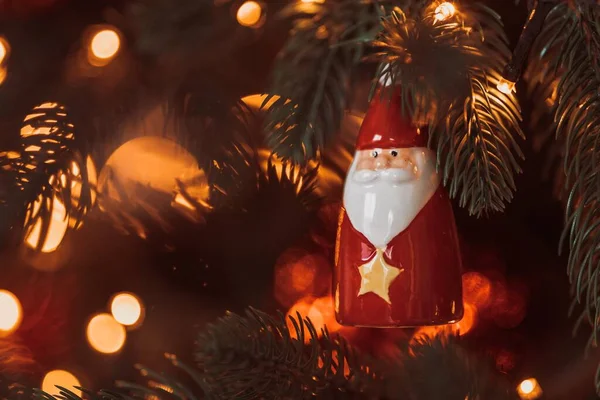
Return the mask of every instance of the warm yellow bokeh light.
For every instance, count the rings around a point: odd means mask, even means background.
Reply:
[[[435,9],[435,13],[434,13],[436,22],[437,21],[444,21],[450,18],[455,15],[456,11],[455,7],[452,3],[448,2],[443,2]]]
[[[95,34],[92,39],[90,45],[91,51],[94,57],[101,60],[108,60],[112,58],[116,55],[119,50],[120,46],[120,39],[119,35],[115,30],[109,29],[105,29]]]
[[[508,95],[515,91],[515,83],[508,81],[504,79],[501,79],[499,83],[497,85],[497,89],[501,92]]]
[[[542,391],[541,387],[537,381],[537,380],[533,378],[529,378],[522,381],[517,388],[517,391],[521,399],[526,400],[538,399],[542,395]]]
[[[322,4],[326,1],[324,0],[300,0],[304,3],[317,3]]]
[[[0,64],[4,64],[8,57],[10,48],[8,43],[5,38],[1,37],[0,38]]]
[[[87,339],[92,348],[101,353],[110,354],[118,352],[124,345],[126,338],[126,329],[109,314],[104,313],[94,316],[89,322],[87,328]]]
[[[7,76],[7,72],[8,72],[6,68],[0,66],[0,86],[5,81]]]
[[[18,328],[22,319],[22,307],[17,297],[11,292],[4,290],[0,290],[0,335],[12,332]]]
[[[116,321],[123,325],[129,326],[137,324],[139,322],[142,315],[142,306],[140,300],[132,294],[128,293],[122,293],[115,295],[111,302],[111,312]]]
[[[81,196],[82,182],[81,169],[77,162],[73,161],[71,165],[71,195],[74,202],[74,207],[78,204]],[[93,160],[89,155],[86,160],[87,178],[91,191],[91,205],[95,205],[98,178],[97,171]]]
[[[69,390],[78,396],[81,396],[82,394],[81,390],[74,388],[82,385],[75,376],[69,372],[64,370],[54,370],[49,372],[44,376],[41,389],[45,392],[51,395],[58,396],[60,393],[60,389],[57,388],[57,386],[63,387]]]
[[[105,164],[98,177],[98,191],[104,195],[117,200],[123,200],[120,193],[115,186],[114,182],[118,182],[127,194],[139,184],[164,193],[174,193],[177,187],[176,182],[178,180],[185,184],[187,192],[200,202],[208,200],[209,192],[208,182],[204,173],[199,167],[197,161],[190,152],[173,141],[165,138],[154,136],[147,136],[130,140],[113,152]],[[134,197],[127,201],[135,201]]]
[[[520,387],[519,385],[521,391],[526,394],[527,394],[531,393],[534,389],[535,386],[532,380],[528,379],[521,382]]]
[[[237,20],[240,25],[250,27],[257,25],[261,21],[262,13],[262,7],[258,2],[250,0],[243,3],[240,7],[237,12]]]
[[[26,237],[24,242],[31,248],[37,248],[39,241],[44,240],[40,250],[45,253],[49,253],[55,251],[61,243],[67,231],[69,222],[67,215],[66,209],[62,201],[54,194],[52,202],[52,212],[47,234],[45,238],[40,238],[42,230],[42,219],[38,218],[33,227]],[[34,203],[32,216],[35,216],[39,211],[42,201],[41,195]]]

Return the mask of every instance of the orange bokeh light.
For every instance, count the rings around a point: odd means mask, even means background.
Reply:
[[[540,385],[535,378],[530,378],[522,381],[517,388],[517,391],[521,399],[526,400],[530,400],[537,399],[541,396],[543,392]]]
[[[105,29],[96,33],[92,38],[90,44],[90,50],[92,58],[90,61],[98,61],[103,60],[103,65],[116,56],[120,48],[120,35],[113,29]]]
[[[516,87],[515,83],[509,81],[503,78],[498,82],[497,87],[497,89],[501,92],[507,95],[511,95],[512,93],[516,91]]]
[[[74,388],[82,385],[75,376],[69,372],[64,370],[54,370],[47,373],[44,377],[42,383],[42,390],[47,393],[54,396],[59,396],[60,390],[57,386],[63,387],[69,390],[78,396],[81,396],[82,394],[81,390]]]
[[[115,320],[121,324],[127,326],[139,325],[141,321],[143,313],[143,308],[140,300],[134,295],[130,293],[120,293],[115,295],[111,301],[111,312]]]
[[[456,8],[452,3],[448,2],[443,2],[435,9],[434,16],[436,21],[444,21],[450,18],[455,15],[456,11]]]
[[[526,316],[527,309],[526,286],[513,282],[509,284],[502,282],[495,282],[493,290],[493,308],[491,308],[491,316],[496,325],[505,329],[511,329],[521,324]]]
[[[425,326],[417,328],[414,333],[412,339],[413,340],[420,338],[433,338],[438,335],[446,335],[455,334],[463,336],[473,329],[476,323],[477,317],[477,307],[464,301],[463,308],[464,306],[464,313],[462,319],[456,323],[445,325]]]
[[[0,36],[0,65],[4,63],[8,57],[10,49],[10,47],[6,39],[5,38]]]
[[[331,272],[330,263],[325,257],[319,254],[308,254],[305,250],[292,248],[283,253],[277,261],[275,269],[275,297],[280,304],[285,307],[289,307],[299,300],[308,296],[321,296],[327,292]]]
[[[328,296],[316,299],[309,297],[301,299],[291,307],[287,314],[288,317],[287,322],[288,328],[293,338],[297,338],[296,332],[292,323],[289,319],[290,316],[297,320],[297,312],[304,318],[309,318],[317,333],[318,337],[322,337],[322,329],[326,327],[329,333],[338,332],[342,326],[337,323],[335,317],[334,304],[332,296]],[[307,343],[310,341],[310,335],[305,328],[305,333],[304,342]]]
[[[460,335],[464,335],[470,331],[474,326],[476,321],[477,315],[477,310],[475,306],[465,302],[464,305],[464,311],[463,318],[455,324],[452,324],[453,329]]]
[[[54,193],[52,203],[52,209],[50,221],[45,238],[40,238],[42,231],[42,219],[38,217],[36,222],[28,233],[25,239],[25,243],[31,248],[35,249],[42,239],[41,251],[44,253],[49,253],[58,249],[64,238],[68,229],[69,221],[65,206],[58,196]],[[39,211],[43,200],[42,195],[33,203],[32,215],[36,215]]]
[[[14,294],[6,290],[0,290],[0,336],[6,335],[16,330],[20,325],[22,318],[22,308],[19,300]]]
[[[488,278],[482,274],[477,272],[469,272],[462,275],[463,292],[463,298],[465,303],[469,303],[481,308],[485,308],[490,304],[492,288],[492,284]]]
[[[262,15],[262,7],[258,2],[250,0],[243,3],[239,8],[237,12],[237,20],[240,25],[248,27],[253,27],[260,23]]]
[[[114,319],[112,315],[104,313],[105,314],[99,314],[93,317],[88,324],[87,329],[87,339],[92,348],[101,353],[110,354],[118,352],[124,345],[126,338],[126,333],[125,328]]]

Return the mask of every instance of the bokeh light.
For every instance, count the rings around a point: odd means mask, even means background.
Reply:
[[[477,308],[473,305],[469,303],[465,302],[463,303],[464,313],[462,319],[454,324],[452,324],[453,329],[461,335],[465,335],[475,326],[477,315]]]
[[[463,293],[463,298],[466,303],[470,303],[480,308],[485,308],[490,304],[491,300],[492,285],[489,279],[481,273],[475,272],[468,272],[462,275]]]
[[[318,253],[312,254],[306,250],[301,248],[290,248],[280,255],[276,263],[275,270],[275,297],[280,305],[286,307],[290,307],[300,299],[312,296],[317,297],[326,294],[330,285],[327,283],[331,281],[331,270],[329,260],[324,256]]]
[[[184,148],[173,141],[165,138],[153,136],[147,136],[129,140],[112,153],[106,162],[99,175],[98,182],[98,191],[115,200],[126,200],[121,198],[121,193],[115,186],[113,180],[119,183],[122,189],[128,194],[135,195],[129,191],[139,185],[143,185],[160,192],[171,194],[175,192],[177,179],[185,184],[189,194],[198,195],[197,201],[204,201],[208,199],[209,189],[204,172],[199,168],[198,163],[194,156]],[[129,198],[128,201],[135,201],[135,198]]]
[[[120,48],[120,35],[113,29],[104,29],[93,35],[90,44],[89,60],[93,65],[100,66],[105,65],[116,56]]]
[[[118,352],[124,345],[126,338],[126,329],[109,314],[104,313],[94,316],[89,322],[87,328],[87,339],[92,348],[101,353],[110,354]]]
[[[289,317],[292,317],[298,321],[298,312],[302,318],[309,318],[315,329],[318,337],[322,337],[322,329],[326,327],[329,333],[337,332],[342,328],[335,318],[334,304],[332,296],[326,296],[319,298],[307,297],[300,300],[290,308],[287,314],[287,325],[293,338],[297,338],[296,330]],[[311,337],[307,329],[304,330],[304,343],[310,342]]]
[[[517,388],[517,391],[521,399],[526,400],[531,400],[540,398],[543,392],[540,385],[535,378],[529,378],[522,381]]]
[[[250,0],[243,3],[238,9],[236,17],[239,24],[243,26],[250,27],[255,27],[261,22],[262,16],[262,7],[258,2]]]
[[[4,67],[0,66],[0,85],[2,85],[6,79],[7,75],[8,72],[6,67]]]
[[[38,217],[32,228],[25,238],[26,245],[33,249],[37,248],[39,242],[42,240],[41,251],[45,253],[49,253],[57,250],[66,234],[69,223],[65,206],[55,193],[52,200],[52,207],[51,216],[47,232],[45,238],[40,237],[42,230],[42,218]],[[39,212],[42,202],[42,195],[34,202],[32,216],[35,217]]]
[[[495,324],[499,327],[505,329],[511,329],[516,327],[522,323],[526,316],[527,312],[527,289],[525,285],[517,282],[512,282],[508,284],[501,282],[494,282],[493,291],[493,305],[490,309],[491,316]]]
[[[82,386],[80,382],[74,375],[67,371],[63,370],[54,370],[49,372],[44,376],[41,389],[45,392],[51,395],[57,396],[60,394],[60,390],[57,386],[63,387],[69,390],[78,396],[81,396],[82,394],[81,390],[74,388]]]
[[[501,79],[497,85],[497,89],[501,92],[507,95],[509,95],[517,90],[516,89],[515,83],[509,81],[503,78],[504,79]]]
[[[0,65],[4,64],[7,60],[9,55],[10,47],[7,40],[3,37],[0,36]]]
[[[495,359],[496,369],[502,373],[506,374],[513,370],[516,365],[516,355],[512,352],[506,349],[502,349],[496,354]]]
[[[130,293],[119,293],[113,297],[110,307],[114,319],[121,324],[128,326],[139,325],[143,314],[143,307],[140,300],[134,295]]]
[[[320,326],[315,326],[319,331],[323,328],[327,327],[328,333],[333,333],[338,331],[341,329],[341,325],[337,321],[335,317],[334,301],[332,296],[325,296],[315,300],[311,306],[309,312],[309,316],[314,313],[319,315],[324,323]]]
[[[19,300],[14,294],[6,290],[0,290],[0,336],[3,336],[16,330],[19,326],[22,319],[22,308]]]
[[[434,14],[436,22],[437,21],[444,21],[450,18],[455,15],[456,11],[455,7],[452,3],[448,2],[443,2],[436,8]]]
[[[301,0],[301,2],[306,3],[315,3],[322,4],[326,1],[324,0]]]

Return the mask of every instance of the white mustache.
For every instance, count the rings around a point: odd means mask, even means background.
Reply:
[[[404,169],[394,168],[392,169],[386,169],[378,171],[372,170],[363,170],[355,171],[352,178],[355,182],[360,183],[369,183],[380,179],[387,182],[398,183],[408,181],[415,179],[415,175],[414,170],[410,169]]]

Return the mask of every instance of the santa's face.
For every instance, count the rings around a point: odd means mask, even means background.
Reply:
[[[407,228],[419,212],[427,203],[439,186],[439,178],[436,172],[435,154],[427,148],[416,147],[414,148],[398,148],[363,150],[357,151],[346,181],[344,193],[344,205],[349,218],[354,228],[360,232],[376,247],[383,248],[396,236]]]

